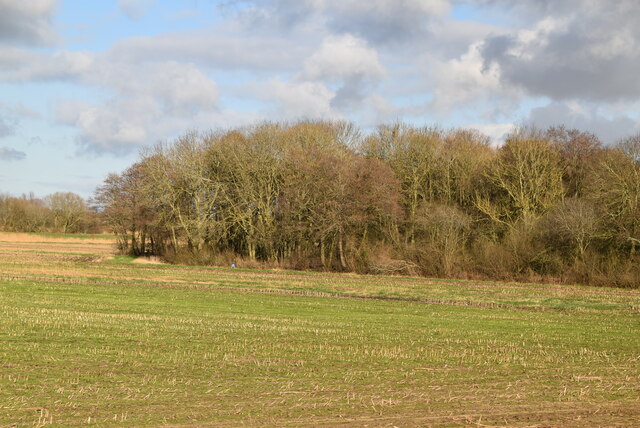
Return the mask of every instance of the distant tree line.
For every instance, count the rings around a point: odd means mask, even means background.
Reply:
[[[33,194],[16,197],[0,194],[0,231],[17,232],[28,232],[93,233],[100,232],[103,226],[95,211],[90,208],[81,196],[70,192],[58,192],[49,195],[42,199],[36,198]]]
[[[141,159],[121,174],[111,174],[95,192],[95,204],[119,238],[120,250],[133,255],[157,254],[172,262],[314,269],[368,273],[422,275],[444,277],[570,282],[631,287],[640,287],[640,135],[624,139],[614,146],[604,146],[595,135],[558,126],[544,130],[525,127],[514,130],[500,147],[493,147],[487,137],[473,130],[422,128],[401,124],[385,125],[366,135],[348,122],[302,122],[293,124],[265,124],[242,129],[204,133],[188,132],[170,144],[160,144],[141,155]]]

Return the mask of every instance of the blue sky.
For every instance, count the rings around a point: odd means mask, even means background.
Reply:
[[[119,172],[136,161],[140,150],[188,131],[238,127],[266,120],[351,119],[365,129],[400,120],[415,124],[479,128],[497,143],[514,125],[533,124],[542,127],[561,124],[592,132],[608,143],[640,131],[640,28],[640,3],[635,0],[454,0],[97,0],[32,0],[28,2],[0,0],[0,193],[45,195],[59,191],[72,191],[88,198],[109,172]]]

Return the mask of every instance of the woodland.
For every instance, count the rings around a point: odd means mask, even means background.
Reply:
[[[64,216],[55,215],[51,199],[42,205],[49,212],[47,223],[67,232],[95,227],[95,218],[117,236],[119,251],[132,256],[156,255],[172,263],[333,271],[394,275],[416,275],[449,278],[572,283],[636,288],[640,286],[640,135],[628,137],[612,145],[604,145],[595,135],[561,126],[544,130],[524,126],[513,130],[499,147],[476,130],[418,127],[401,123],[380,126],[367,134],[351,123],[305,121],[296,123],[265,123],[241,129],[186,133],[171,142],[159,144],[142,152],[138,161],[120,174],[110,174],[96,191],[86,211],[93,219],[64,226]],[[0,227],[11,231],[9,202],[15,205],[18,198],[0,197]]]

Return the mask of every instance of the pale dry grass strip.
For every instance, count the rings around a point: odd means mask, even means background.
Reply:
[[[158,257],[154,256],[150,256],[152,257],[138,257],[133,260],[132,263],[141,264],[167,264],[163,260]]]
[[[0,241],[13,242],[62,242],[60,243],[68,242],[91,243],[111,243],[116,242],[109,239],[99,238],[77,238],[65,236],[65,237],[48,236],[25,233],[13,232],[0,232]]]

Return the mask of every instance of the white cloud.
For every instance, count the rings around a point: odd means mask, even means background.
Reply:
[[[330,36],[325,39],[319,49],[305,62],[302,74],[302,78],[310,80],[343,80],[358,76],[373,80],[377,80],[383,77],[385,72],[380,62],[376,51],[368,46],[366,42],[349,34],[338,36]]]
[[[151,143],[165,137],[155,130],[160,129],[164,132],[175,133],[175,129],[165,125],[186,118],[192,118],[200,112],[215,112],[218,108],[219,93],[216,82],[193,64],[173,61],[123,61],[111,52],[101,54],[61,50],[49,55],[15,49],[5,49],[10,55],[4,61],[0,60],[0,80],[14,82],[47,81],[68,81],[91,88],[101,88],[108,98],[102,103],[60,101],[56,111],[57,118],[64,123],[77,127],[79,132],[77,140],[84,151],[125,153],[140,145]],[[5,120],[1,124],[0,131],[6,134],[14,129]]]
[[[346,110],[360,107],[363,101],[377,84],[385,75],[385,71],[380,62],[376,51],[368,46],[365,41],[348,34],[339,36],[331,36],[326,38],[320,47],[311,57],[306,60],[302,73],[298,76],[298,80],[317,81],[339,85],[331,101],[331,105],[340,110]]]
[[[252,85],[248,88],[255,91],[256,95],[265,101],[276,105],[276,111],[272,113],[274,115],[273,119],[280,120],[295,120],[303,118],[321,118],[326,119],[339,118],[338,114],[334,112],[331,106],[331,101],[335,94],[324,85],[318,82],[288,82],[277,79],[273,79],[265,83]]]
[[[112,96],[101,104],[73,101],[59,101],[56,110],[56,117],[59,122],[78,127],[79,133],[77,141],[84,152],[124,154],[131,151],[137,146],[153,143],[184,130],[175,128],[179,123],[182,127],[189,120],[203,112],[217,112],[218,92],[216,83],[193,65],[172,62],[144,64],[113,63],[96,61],[94,67],[79,77],[84,83],[104,88],[113,92]]]
[[[0,0],[0,43],[13,43],[31,45],[51,44],[58,38],[51,23],[51,18],[56,6],[56,0]]]
[[[128,38],[115,43],[108,54],[120,61],[134,62],[141,61],[163,61],[172,60],[180,62],[187,62],[218,69],[249,70],[255,73],[282,70],[298,71],[304,58],[308,56],[310,48],[303,41],[271,35],[255,35],[250,32],[245,33],[205,30],[191,32],[162,34],[153,36]]]
[[[430,72],[434,82],[434,95],[432,105],[436,112],[447,113],[454,109],[473,105],[477,105],[491,97],[512,98],[515,94],[506,92],[500,81],[500,70],[497,66],[484,67],[480,43],[475,43],[469,47],[468,51],[461,57],[438,63],[434,62]]]
[[[485,135],[489,137],[491,141],[494,146],[498,146],[502,144],[505,140],[508,134],[513,131],[516,125],[512,123],[487,123],[483,124],[472,124],[466,127],[472,129],[476,129]]]
[[[612,102],[622,100],[636,100],[640,95],[640,79],[636,76],[640,65],[640,3],[635,0],[621,0],[613,4],[607,1],[589,0],[584,2],[567,0],[555,2],[522,2],[512,9],[517,13],[537,20],[531,28],[514,29],[511,33],[487,38],[482,51],[486,67],[494,66],[500,68],[501,84],[522,88],[533,96],[542,96],[561,101],[575,99],[600,102]],[[513,2],[494,0],[499,4]]]
[[[83,74],[88,72],[92,67],[95,55],[89,53],[60,50],[50,55],[37,53],[32,51],[10,48],[0,48],[0,81],[11,82],[46,81],[56,81],[76,79]]]
[[[216,83],[194,65],[175,62],[175,61],[143,63],[115,62],[108,57],[96,61],[93,68],[87,72],[82,74],[82,80],[89,84],[113,90],[121,97],[130,98],[150,98],[154,99],[158,107],[168,113],[180,115],[189,115],[195,110],[202,109],[207,110],[216,108],[218,97],[218,91]]]
[[[348,32],[353,32],[375,42],[386,42],[424,34],[431,19],[442,17],[449,11],[449,0],[397,0],[391,2],[387,0],[344,0],[340,1],[324,0],[324,5],[330,26],[337,31]]]
[[[640,95],[640,80],[636,77],[640,64],[640,2],[623,0],[614,8],[603,0],[566,0],[550,1],[480,0],[467,2],[478,15],[497,5],[513,27],[504,28],[472,21],[474,13],[465,21],[454,20],[448,13],[465,0],[233,0],[223,3],[237,5],[218,15],[213,26],[195,30],[121,39],[102,52],[30,50],[4,43],[41,44],[54,40],[51,18],[56,2],[52,0],[16,1],[0,0],[0,25],[12,16],[16,22],[0,27],[0,82],[66,82],[88,89],[89,97],[82,102],[60,98],[56,108],[58,121],[77,127],[79,144],[86,151],[122,153],[194,127],[228,126],[252,119],[347,118],[367,121],[434,118],[445,123],[458,123],[467,116],[476,126],[498,141],[511,124],[529,113],[523,110],[536,96],[536,105],[546,98],[559,103],[532,111],[529,117],[543,123],[556,115],[571,123],[592,122],[611,135],[610,123],[621,129],[632,129],[637,120],[628,111]],[[165,7],[154,0],[118,0],[120,10],[136,19],[152,6]],[[0,134],[15,130],[8,114],[0,112]],[[221,100],[253,112],[235,112],[223,104]],[[605,108],[594,110],[595,103],[602,103]],[[621,112],[612,113],[615,104]]]
[[[249,23],[254,26],[256,22],[271,26],[275,24],[281,27],[293,28],[313,22],[322,22],[331,32],[354,34],[374,43],[387,43],[405,40],[418,36],[424,36],[428,31],[428,27],[432,20],[444,17],[450,9],[450,0],[340,0],[250,0],[243,3],[252,3],[254,7],[244,12],[250,16]]]
[[[96,69],[94,61],[115,62],[122,64],[165,63],[171,62],[190,64],[208,69],[227,70],[246,70],[255,74],[286,71],[299,72],[305,59],[313,52],[313,45],[281,37],[218,32],[209,30],[181,33],[169,33],[145,37],[134,37],[123,39],[117,42],[108,50],[102,53],[62,50],[49,54],[21,49],[0,46],[0,81],[55,81],[72,79],[90,69]]]
[[[58,104],[56,110],[56,118],[61,123],[74,126],[78,128],[77,142],[81,152],[90,153],[110,153],[121,155],[128,153],[136,146],[140,146],[153,142],[147,140],[150,136],[147,131],[153,124],[153,117],[157,115],[154,105],[146,100],[128,100],[114,99],[102,105],[96,105],[81,101],[63,101]]]
[[[444,19],[433,22],[430,27],[434,37],[426,40],[420,40],[421,44],[412,44],[409,49],[413,49],[413,54],[418,52],[420,57],[436,57],[444,59],[449,59],[458,57],[466,53],[471,45],[483,40],[492,35],[504,34],[506,30],[502,27],[473,21],[445,20]]]

